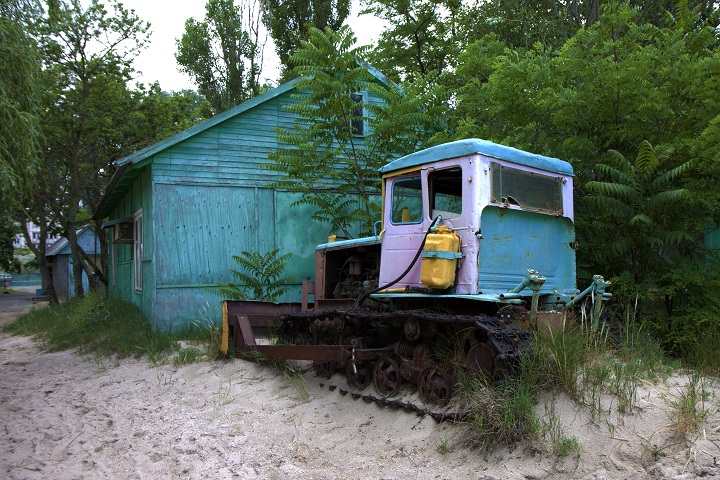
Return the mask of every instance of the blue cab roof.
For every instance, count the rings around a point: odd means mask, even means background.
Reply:
[[[559,159],[531,153],[521,150],[480,139],[466,139],[435,146],[400,158],[382,167],[379,171],[383,174],[448,159],[475,154],[478,154],[518,164],[564,175],[574,176],[573,168],[569,163]]]

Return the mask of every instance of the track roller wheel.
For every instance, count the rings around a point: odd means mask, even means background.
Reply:
[[[327,379],[331,378],[335,371],[335,362],[327,361],[314,361],[313,364],[313,368],[317,376],[327,378]]]
[[[466,365],[471,368],[482,372],[492,379],[495,375],[497,370],[496,359],[496,353],[492,347],[487,342],[478,342],[473,345],[466,354],[465,361]]]
[[[418,385],[418,392],[420,397],[425,404],[435,404],[442,407],[448,404],[450,400],[452,391],[452,386],[449,373],[444,369],[440,367],[435,367],[431,366],[424,369],[421,374]]]
[[[377,361],[374,366],[372,379],[375,390],[382,396],[393,396],[399,391],[401,383],[400,369],[396,361],[388,357],[384,357]]]
[[[371,363],[364,361],[348,361],[346,368],[346,375],[348,384],[352,387],[362,390],[370,384],[372,380],[373,367]]]

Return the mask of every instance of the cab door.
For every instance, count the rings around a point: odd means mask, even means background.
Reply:
[[[426,197],[423,193],[422,172],[418,170],[383,179],[384,185],[383,226],[384,230],[381,247],[381,264],[379,282],[379,286],[383,286],[397,279],[408,267],[417,253],[429,224],[426,213],[427,205]],[[390,288],[402,288],[408,286],[420,287],[421,262],[419,259],[409,272],[397,283]]]
[[[473,219],[476,218],[475,197],[473,187],[479,183],[473,184],[472,160],[468,158],[462,158],[439,162],[427,168],[425,175],[427,188],[428,220],[433,222],[438,216],[442,218],[437,224],[450,227],[460,238],[460,245],[462,257],[459,261],[455,284],[455,294],[477,294],[477,262],[479,246],[479,240],[477,236],[478,227]]]
[[[408,268],[416,254],[430,225],[440,215],[439,224],[449,226],[460,238],[462,257],[459,261],[456,277],[456,294],[477,294],[477,262],[479,246],[477,218],[476,197],[473,182],[472,160],[466,157],[433,163],[418,170],[385,179],[384,216],[384,235],[382,241],[381,266],[379,286],[383,286],[395,280]],[[407,286],[421,287],[421,257],[407,274],[391,288],[401,288]]]

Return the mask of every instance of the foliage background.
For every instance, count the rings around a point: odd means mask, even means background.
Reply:
[[[271,167],[284,173],[284,186],[307,194],[303,201],[311,204],[340,231],[357,222],[367,231],[377,212],[370,196],[378,187],[377,166],[418,149],[451,140],[478,137],[570,161],[575,169],[579,278],[584,284],[594,272],[610,277],[617,302],[636,304],[641,319],[671,352],[688,352],[703,332],[720,327],[716,252],[705,241],[705,231],[720,224],[720,87],[719,11],[717,1],[565,0],[361,0],[364,10],[385,20],[389,25],[372,48],[356,48],[354,33],[345,25],[348,2],[294,2],[209,0],[207,19],[188,23],[188,37],[180,40],[178,55],[194,75],[200,92],[164,92],[160,86],[132,86],[133,58],[147,42],[147,24],[114,1],[0,0],[0,117],[0,193],[4,246],[13,227],[31,219],[47,233],[60,232],[71,240],[77,227],[89,220],[118,159],[263,91],[259,75],[262,42],[255,29],[263,21],[278,45],[289,45],[283,61],[283,80],[304,74],[302,86],[310,96],[295,108],[303,120],[297,128],[278,132],[290,148],[275,153]],[[348,128],[356,114],[347,98],[357,91],[357,81],[383,98],[384,105],[363,105],[361,116],[373,133],[360,144]],[[331,198],[313,197],[315,177],[333,174],[344,186]],[[358,67],[368,62],[391,79],[390,88],[377,86]],[[34,251],[39,269],[47,275],[42,242]],[[348,169],[336,169],[338,157]],[[190,60],[203,60],[196,70]]]

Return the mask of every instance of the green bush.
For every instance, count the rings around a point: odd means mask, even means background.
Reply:
[[[283,276],[286,265],[292,254],[290,253],[278,256],[279,248],[263,253],[243,251],[240,256],[232,256],[233,260],[244,270],[229,270],[241,283],[220,283],[218,288],[210,291],[226,299],[241,300],[252,300],[274,302],[282,295],[291,289],[289,284],[297,280],[297,276]]]
[[[170,352],[175,346],[176,342],[170,335],[153,329],[149,321],[143,317],[140,311],[132,305],[115,299],[105,299],[99,294],[91,292],[81,299],[73,299],[58,305],[34,309],[22,315],[13,323],[5,327],[4,331],[21,335],[30,335],[44,341],[47,349],[53,352],[76,347],[81,354],[97,354],[103,356],[117,355],[121,357],[147,355],[153,358],[165,352]]]

